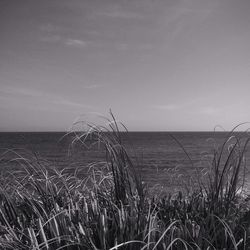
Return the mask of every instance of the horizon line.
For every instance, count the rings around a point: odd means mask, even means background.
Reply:
[[[235,131],[229,130],[220,131],[216,130],[129,130],[127,131],[118,131],[121,133],[171,133],[169,132],[176,133],[188,133],[211,132],[219,133],[232,132],[248,132],[245,130],[239,130]],[[19,130],[21,131],[0,131],[0,133],[67,133],[80,132],[84,132],[80,130],[78,131],[61,131],[57,130],[37,131],[25,131]],[[112,132],[111,130],[110,132]]]

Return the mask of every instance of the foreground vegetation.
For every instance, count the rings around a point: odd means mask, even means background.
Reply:
[[[3,182],[0,191],[0,249],[65,249],[124,250],[201,249],[250,249],[250,210],[248,204],[248,196],[243,195],[246,165],[244,155],[248,140],[243,143],[236,137],[232,138],[230,132],[227,139],[214,153],[209,168],[204,176],[197,181],[197,188],[191,192],[165,195],[166,196],[151,195],[136,171],[137,167],[125,149],[119,130],[119,124],[112,118],[105,127],[89,124],[85,133],[75,133],[75,140],[87,146],[102,145],[106,151],[106,161],[101,163],[93,163],[89,168],[89,175],[85,178],[80,178],[77,172],[73,173],[48,169],[41,161],[30,158],[26,159],[17,155],[16,160],[24,169],[23,173],[13,174],[10,181]]]

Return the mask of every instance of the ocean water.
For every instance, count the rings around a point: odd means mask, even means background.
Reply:
[[[214,148],[220,146],[224,142],[227,137],[227,132],[129,132],[122,135],[126,149],[127,147],[128,152],[137,163],[137,169],[141,174],[144,181],[150,185],[179,186],[183,181],[187,184],[193,182],[197,176],[197,170],[203,173],[210,166],[211,158]],[[79,143],[71,144],[75,136],[71,135],[65,136],[65,133],[46,132],[40,133],[0,133],[0,172],[12,171],[23,167],[12,160],[23,157],[30,159],[35,158],[42,159],[49,166],[55,167],[59,169],[66,168],[73,172],[77,167],[87,174],[87,165],[92,162],[101,161],[105,159],[104,149],[96,147],[88,149]],[[243,143],[247,138],[246,133],[237,133],[235,136],[240,137]],[[249,147],[247,147],[246,154],[247,167],[250,162],[250,156]],[[248,181],[250,175],[247,174]],[[177,139],[175,141],[172,136]]]

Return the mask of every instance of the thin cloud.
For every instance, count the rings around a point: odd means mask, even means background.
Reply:
[[[39,28],[41,31],[49,33],[52,33],[60,31],[62,28],[56,25],[49,23],[45,24],[42,24]]]
[[[71,101],[66,99],[62,97],[58,97],[54,100],[51,100],[51,103],[57,104],[59,105],[70,106],[70,107],[83,109],[85,108],[89,108],[92,106],[84,104]]]
[[[197,99],[187,100],[183,102],[177,103],[171,103],[163,104],[153,105],[154,108],[161,110],[174,111],[184,109],[192,109],[192,107],[196,107],[199,102],[202,101],[201,98],[195,98]]]
[[[138,13],[130,11],[118,10],[111,10],[109,11],[101,11],[97,13],[99,15],[111,18],[130,19],[142,19],[144,16]]]
[[[74,47],[81,48],[86,46],[87,44],[87,42],[79,39],[67,38],[65,38],[59,35],[47,35],[41,38],[42,43],[43,42],[52,43],[59,43],[70,47]]]
[[[44,97],[44,93],[40,91],[34,90],[28,88],[22,87],[23,88],[12,86],[3,86],[1,90],[0,89],[0,94],[2,97],[9,96],[14,96],[34,97]]]
[[[136,43],[132,44],[121,42],[122,43],[118,43],[114,44],[114,48],[119,51],[127,51],[131,50],[139,52],[137,51],[148,51],[154,49],[155,49],[155,45],[154,45],[151,43]]]
[[[169,104],[165,105],[154,105],[153,107],[157,109],[171,111],[173,111],[181,108],[181,107],[180,105],[172,104]]]
[[[221,113],[223,108],[221,107],[209,106],[211,105],[196,107],[198,106],[194,104],[197,103],[194,101],[189,102],[180,104],[176,104],[172,103],[173,104],[159,105],[154,105],[153,107],[159,110],[170,111],[168,112],[174,111],[186,109],[188,113],[198,115],[209,115],[207,116],[217,115]]]
[[[220,113],[221,109],[217,107],[207,106],[199,108],[198,112],[199,114],[208,115],[215,115],[219,113]]]
[[[184,31],[189,27],[192,27],[198,23],[199,24],[206,20],[211,14],[213,12],[217,5],[216,3],[207,6],[202,8],[201,7],[197,7],[197,5],[196,1],[181,1],[172,7],[166,10],[166,13],[162,19],[160,19],[161,25],[164,25],[166,30],[166,35],[168,40],[174,40]]]
[[[85,47],[87,44],[87,42],[82,40],[76,39],[66,39],[65,42],[66,45],[74,47]]]
[[[74,109],[78,109],[91,108],[92,106],[81,103],[76,102],[70,100],[65,97],[58,95],[53,94],[42,91],[27,88],[23,88],[11,86],[4,86],[0,92],[0,98],[3,100],[7,101],[14,100],[17,104],[20,102],[16,101],[19,99],[27,101],[34,103],[35,103],[39,102],[42,106],[45,102],[47,106],[47,104],[53,105],[58,105]],[[37,106],[34,107],[37,108]]]
[[[61,41],[63,39],[58,35],[45,35],[47,36],[43,36],[41,39],[41,41],[49,43],[56,43]]]
[[[96,89],[101,88],[104,86],[100,84],[92,84],[90,85],[85,85],[84,88],[87,89]]]
[[[106,5],[106,7],[102,9],[95,12],[94,15],[104,17],[118,19],[140,19],[144,18],[144,15],[140,12],[138,12],[133,9],[129,9],[125,6],[123,6],[119,4],[114,4],[110,5]]]

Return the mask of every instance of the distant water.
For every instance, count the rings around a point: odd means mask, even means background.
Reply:
[[[215,145],[220,145],[226,139],[227,132],[146,132],[130,132],[123,135],[124,139],[124,143],[131,155],[138,160],[140,166],[138,167],[144,180],[151,185],[159,184],[169,186],[178,186],[181,178],[188,179],[191,177],[196,178],[197,169],[201,170],[208,167],[208,160],[212,153]],[[105,155],[103,150],[96,147],[91,149],[85,149],[81,144],[72,145],[73,136],[69,135],[64,137],[64,133],[45,132],[41,133],[16,133],[0,133],[0,171],[8,171],[19,168],[14,162],[8,161],[19,156],[12,153],[6,153],[6,150],[14,150],[21,156],[29,158],[31,153],[40,159],[46,160],[48,165],[54,166],[58,168],[70,168],[72,171],[77,168],[81,168],[94,161],[100,161],[104,159]],[[246,156],[248,164],[250,163],[250,154],[248,148]],[[246,133],[237,133],[237,137],[246,138]],[[181,143],[182,147],[170,136],[171,134]],[[187,156],[183,149],[184,147],[192,161],[192,163]]]

